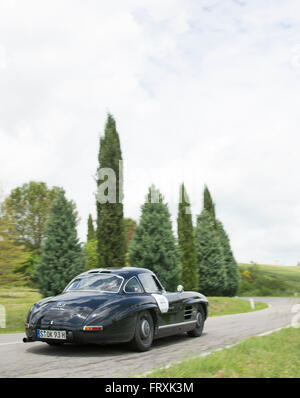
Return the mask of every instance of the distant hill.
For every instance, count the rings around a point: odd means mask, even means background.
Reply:
[[[239,264],[241,279],[237,295],[240,296],[296,296],[300,297],[300,266],[278,266],[272,265],[250,264]]]

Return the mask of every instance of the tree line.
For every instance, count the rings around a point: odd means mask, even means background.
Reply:
[[[194,227],[190,203],[184,184],[180,185],[179,194],[177,224],[177,239],[173,232],[171,216],[162,194],[154,185],[150,186],[141,209],[141,216],[138,223],[130,218],[124,218],[122,200],[112,203],[95,200],[97,217],[95,221],[90,214],[87,221],[87,239],[84,245],[80,243],[77,234],[78,216],[74,202],[66,198],[65,191],[59,187],[48,188],[45,183],[30,182],[13,190],[1,204],[0,223],[0,284],[5,284],[28,280],[37,285],[40,292],[45,296],[58,294],[73,277],[85,270],[100,267],[119,267],[128,266],[148,268],[156,273],[167,290],[174,290],[180,282],[186,290],[196,290],[211,296],[235,296],[239,281],[239,274],[237,264],[230,246],[230,241],[222,223],[216,216],[215,204],[206,185],[204,189],[202,210]],[[104,136],[100,138],[98,161],[98,170],[112,169],[116,176],[116,197],[122,199],[123,176],[119,169],[122,156],[120,141],[114,117],[109,114],[105,125]],[[97,188],[101,187],[106,178],[97,175]]]

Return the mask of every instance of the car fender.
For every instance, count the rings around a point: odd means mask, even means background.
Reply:
[[[151,310],[157,311],[158,309],[157,305],[153,303],[149,303],[147,304],[142,304],[134,308],[127,309],[129,310],[125,312],[124,312],[115,318],[115,321],[118,321],[123,319],[129,316],[131,316],[135,314],[137,314],[142,311]]]
[[[208,311],[209,307],[207,299],[203,296],[204,297],[192,297],[186,300],[185,304],[191,305],[200,304],[202,307],[204,311],[205,319],[207,319],[208,315]]]

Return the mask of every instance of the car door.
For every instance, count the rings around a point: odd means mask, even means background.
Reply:
[[[165,317],[165,319],[166,323],[173,324],[180,323],[185,321],[184,314],[184,296],[182,293],[176,292],[166,292],[158,279],[154,274],[153,276],[154,280],[155,280],[157,285],[160,286],[162,295],[167,298],[169,305],[169,309]]]
[[[171,323],[180,323],[184,321],[184,307],[182,297],[180,294],[181,293],[165,292],[164,295],[167,299],[169,303],[169,314],[171,315],[170,319]]]
[[[159,309],[158,314],[159,320],[159,324],[162,325],[177,323],[178,311],[178,301],[176,296],[166,292],[161,284],[154,274],[148,273],[139,274],[139,279],[146,293],[151,294],[156,301]]]

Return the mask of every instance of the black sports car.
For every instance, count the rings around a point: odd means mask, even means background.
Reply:
[[[188,336],[196,337],[201,335],[208,312],[208,299],[198,292],[184,292],[182,286],[179,286],[176,293],[166,292],[154,273],[147,269],[124,267],[126,268],[95,269],[82,273],[71,281],[60,295],[43,299],[33,305],[29,312],[25,326],[27,338],[24,338],[24,342],[35,341],[42,341],[52,345],[60,345],[66,343],[98,343],[131,342],[134,348],[140,351],[145,351],[149,349],[154,339],[180,333],[187,332]]]

